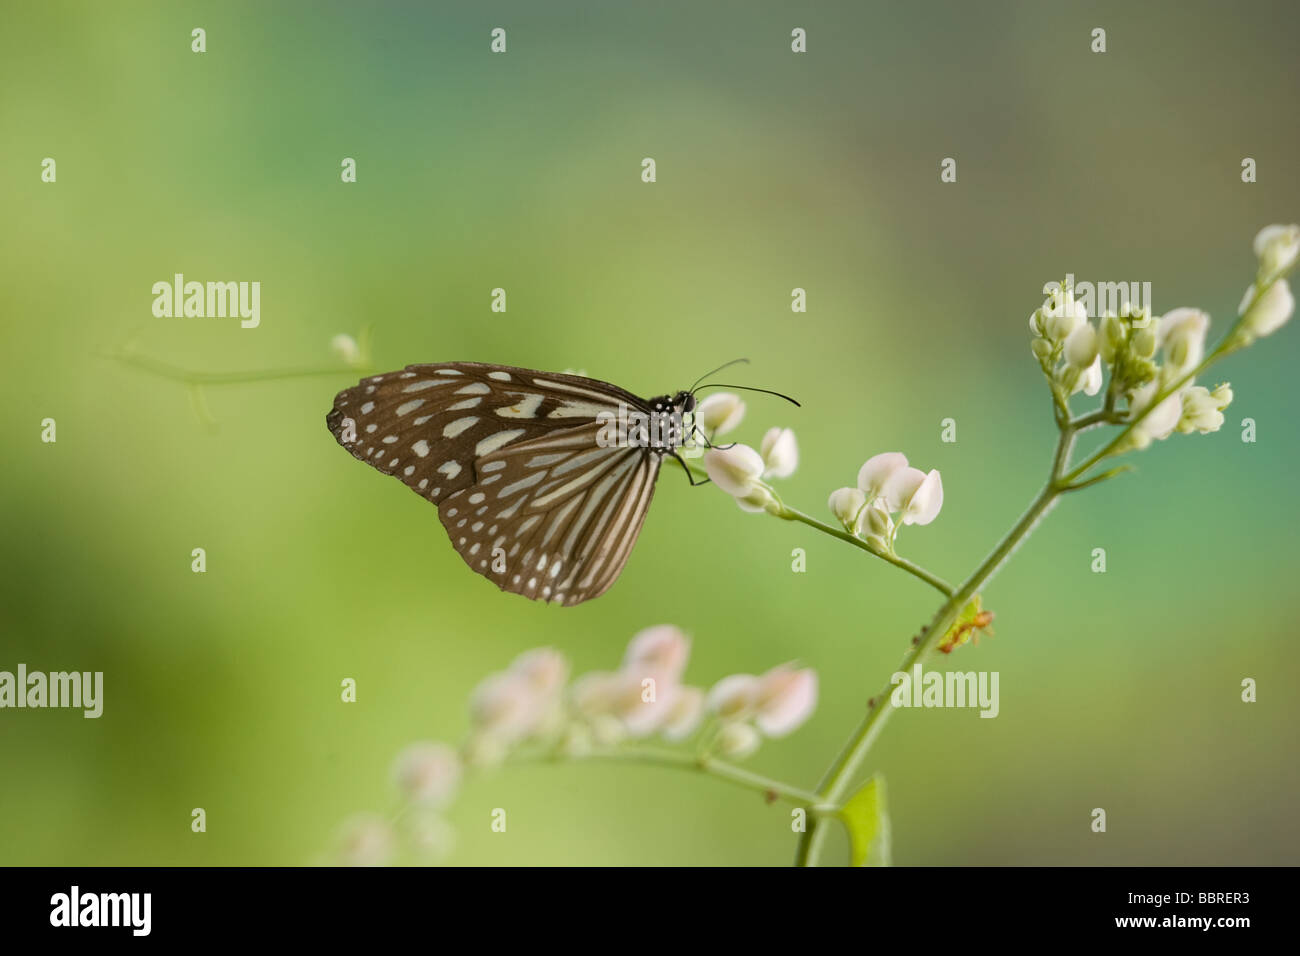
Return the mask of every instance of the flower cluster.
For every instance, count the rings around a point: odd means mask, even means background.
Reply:
[[[1210,360],[1248,345],[1280,328],[1293,315],[1294,301],[1285,275],[1300,259],[1300,226],[1273,225],[1261,230],[1253,243],[1260,267],[1240,306],[1238,322],[1215,352],[1207,355],[1206,342],[1211,317],[1197,308],[1177,308],[1156,319],[1148,311],[1122,306],[1119,315],[1106,314],[1095,328],[1067,283],[1062,283],[1049,302],[1030,316],[1031,348],[1053,390],[1063,422],[1068,418],[1068,398],[1081,390],[1092,396],[1100,391],[1106,369],[1111,373],[1105,408],[1106,421],[1133,424],[1113,453],[1143,448],[1176,432],[1210,434],[1224,424],[1223,412],[1234,398],[1226,382],[1212,389],[1194,384],[1194,377]],[[1121,398],[1128,403],[1127,417],[1112,411]]]
[[[339,848],[340,861],[360,866],[389,862],[403,837],[423,857],[441,858],[450,851],[455,835],[441,813],[456,797],[464,775],[497,766],[512,758],[576,759],[605,756],[636,756],[636,747],[653,736],[675,744],[695,738],[692,752],[702,761],[711,758],[744,759],[759,748],[763,736],[775,738],[791,733],[809,718],[818,701],[817,673],[787,662],[761,675],[739,674],[724,677],[708,690],[684,682],[690,650],[690,640],[676,627],[666,625],[647,628],[632,637],[618,670],[587,673],[570,681],[570,666],[561,653],[549,648],[532,649],[516,658],[505,670],[487,676],[470,697],[470,732],[460,749],[440,742],[423,741],[407,746],[394,760],[392,776],[405,808],[395,824],[373,814],[360,814],[346,823]]]
[[[713,483],[733,497],[740,508],[747,511],[780,514],[783,507],[773,488],[767,483],[768,479],[789,477],[796,469],[798,462],[798,449],[793,430],[774,426],[766,432],[758,450],[740,443],[710,448],[704,455],[705,470]],[[715,438],[735,429],[744,417],[745,403],[732,393],[716,393],[701,400],[694,420],[712,446]]]
[[[943,505],[943,490],[940,472],[932,469],[928,473],[910,466],[904,454],[891,452],[874,455],[859,468],[857,487],[843,487],[831,493],[828,503],[829,509],[849,533],[862,538],[876,551],[892,555],[897,531],[901,525],[927,525],[936,518]]]

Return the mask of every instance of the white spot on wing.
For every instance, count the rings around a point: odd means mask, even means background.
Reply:
[[[402,389],[402,393],[410,393],[422,391],[431,388],[446,384],[446,382],[434,380],[423,380],[408,385]]]
[[[430,448],[427,440],[422,439],[411,446],[412,450],[421,458],[425,457],[428,455]]]
[[[488,454],[500,448],[524,433],[525,429],[508,429],[483,439],[477,443],[475,450],[476,456],[480,457]]]
[[[475,416],[467,416],[453,421],[443,428],[443,436],[447,438],[454,438],[474,425],[479,419]]]
[[[413,399],[402,404],[396,410],[396,414],[400,417],[405,415],[421,407],[424,403],[424,399]]]
[[[524,395],[512,406],[499,408],[495,410],[498,416],[505,417],[530,418],[535,417],[538,409],[543,400],[544,396],[540,394],[529,393]]]

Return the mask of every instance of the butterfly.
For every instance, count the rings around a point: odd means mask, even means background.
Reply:
[[[435,506],[459,556],[474,570],[508,592],[570,607],[604,594],[622,572],[647,514],[664,456],[681,459],[677,450],[694,443],[695,392],[704,385],[647,400],[598,379],[493,364],[452,362],[416,365],[368,378],[338,393],[326,422],[333,436],[353,456],[398,479]]]

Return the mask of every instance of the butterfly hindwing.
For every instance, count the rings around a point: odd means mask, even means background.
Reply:
[[[471,568],[510,592],[570,606],[601,595],[619,575],[637,537],[652,498],[661,456],[643,447],[601,446],[598,442],[599,426],[592,423],[504,447],[476,460],[477,483],[446,497],[438,512],[458,552]]]

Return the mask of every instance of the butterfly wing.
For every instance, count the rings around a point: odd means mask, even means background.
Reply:
[[[438,511],[458,552],[470,567],[505,590],[535,599],[572,606],[603,594],[619,576],[637,538],[652,499],[661,457],[643,446],[601,446],[597,441],[600,425],[590,423],[501,448],[476,460],[477,483],[447,496]]]
[[[420,365],[369,378],[339,393],[326,420],[331,433],[350,453],[434,502],[458,552],[470,567],[512,593],[572,605],[604,593],[622,569],[649,507],[660,457],[644,447],[600,446],[597,441],[600,413],[618,414],[620,405],[648,412],[642,399],[607,383],[583,377],[486,364],[458,362]]]
[[[620,402],[643,410],[642,400],[607,383],[581,377],[479,363],[457,362],[409,366],[401,371],[371,377],[337,394],[326,423],[338,442],[354,456],[382,472],[397,477],[418,494],[436,503],[476,481],[472,464],[478,457],[512,443],[593,421],[603,411],[617,414]]]

